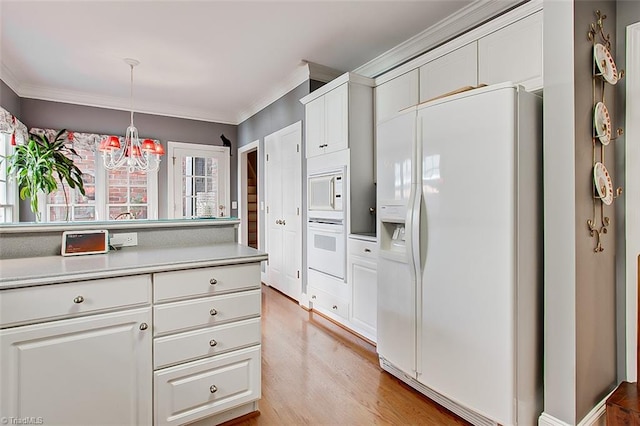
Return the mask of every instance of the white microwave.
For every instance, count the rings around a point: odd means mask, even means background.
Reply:
[[[343,189],[345,186],[345,177],[344,169],[314,174],[308,176],[308,209],[310,217],[332,217],[336,214],[327,214],[333,212],[342,214],[344,203],[344,196]]]

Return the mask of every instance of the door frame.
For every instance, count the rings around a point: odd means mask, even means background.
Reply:
[[[248,240],[243,231],[248,228],[248,212],[244,201],[247,197],[247,182],[248,178],[247,167],[247,158],[249,153],[255,151],[258,160],[260,157],[260,152],[259,139],[248,144],[238,148],[238,162],[237,166],[238,176],[238,186],[237,190],[238,200],[238,217],[240,220],[238,231],[238,243],[248,245]],[[260,207],[261,200],[261,182],[260,178],[261,162],[256,160],[257,190],[257,202]],[[261,217],[259,213],[262,209],[259,207],[258,211],[257,229],[258,237],[258,248],[261,247],[260,241]]]
[[[170,219],[176,219],[174,205],[176,201],[174,196],[175,194],[175,151],[178,149],[189,149],[214,152],[218,153],[226,151],[225,161],[224,168],[225,166],[224,176],[225,184],[224,205],[227,206],[227,218],[231,215],[230,192],[231,188],[230,171],[230,152],[220,145],[213,145],[168,141],[167,146],[167,217]]]
[[[625,239],[624,282],[626,282],[626,357],[626,380],[635,382],[639,373],[637,368],[638,362],[637,346],[638,338],[638,286],[640,282],[640,265],[638,259],[640,252],[640,230],[636,224],[640,223],[640,199],[632,195],[640,193],[640,146],[635,142],[639,140],[640,134],[640,125],[637,119],[640,114],[640,65],[640,21],[626,27],[626,73],[625,80],[626,84],[625,151],[625,205]]]

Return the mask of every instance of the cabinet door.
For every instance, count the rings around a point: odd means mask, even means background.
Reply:
[[[376,263],[370,260],[354,256],[349,263],[352,287],[352,307],[350,319],[352,323],[366,332],[365,336],[375,341],[376,333],[377,311],[377,281]]]
[[[306,104],[305,109],[306,149],[306,156],[311,157],[319,155],[324,152],[325,128],[325,101],[324,96],[322,96]]]
[[[475,86],[478,84],[477,71],[477,42],[473,42],[434,60],[420,67],[420,102],[424,102],[433,98],[466,86]]]
[[[151,307],[123,312],[99,315],[15,328],[0,332],[0,347],[2,355],[0,369],[0,417],[21,418],[37,416],[42,418],[45,424],[88,425],[102,424],[133,425],[151,424],[152,419],[151,316]],[[143,323],[149,325],[145,330],[139,329]]]
[[[491,84],[509,81],[522,84],[528,90],[536,90],[543,87],[543,57],[542,10],[480,39],[478,43],[478,57],[479,83]]]
[[[379,124],[395,116],[402,109],[415,105],[419,102],[419,73],[417,68],[380,85],[375,88],[375,101],[376,123]]]
[[[325,101],[325,132],[326,136],[325,141],[326,146],[324,152],[327,153],[337,151],[348,148],[348,83],[345,83],[324,95]]]

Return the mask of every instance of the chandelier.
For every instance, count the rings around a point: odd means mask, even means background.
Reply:
[[[141,142],[138,136],[138,131],[133,122],[133,68],[139,64],[137,60],[127,58],[123,61],[130,66],[131,78],[131,111],[130,115],[131,119],[130,124],[127,129],[124,140],[124,145],[121,145],[119,136],[109,136],[105,138],[100,142],[99,149],[103,159],[104,167],[109,170],[114,170],[124,168],[128,169],[129,173],[136,171],[149,172],[147,171],[155,172],[159,169],[160,157],[165,154],[164,148],[160,143],[150,139],[145,139]]]

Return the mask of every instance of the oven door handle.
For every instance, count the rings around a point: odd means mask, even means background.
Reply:
[[[343,225],[326,224],[309,222],[308,227],[309,230],[315,232],[323,233],[340,234],[344,234],[344,229]]]

